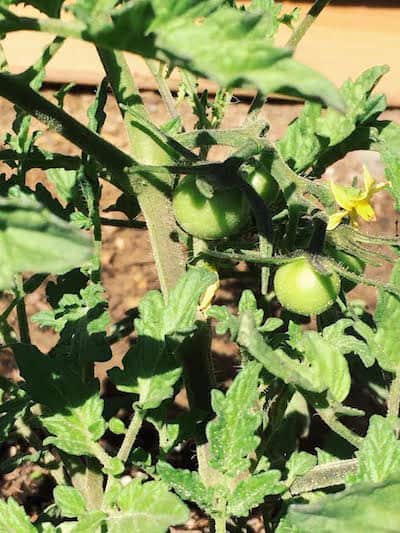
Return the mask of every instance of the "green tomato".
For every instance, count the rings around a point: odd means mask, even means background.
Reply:
[[[298,314],[307,316],[319,314],[325,311],[334,304],[340,290],[340,278],[335,272],[330,275],[325,275],[315,270],[309,260],[305,258],[298,258],[289,263],[279,267],[275,275],[274,284],[275,294],[281,305],[290,311]]]
[[[247,180],[261,197],[267,205],[272,204],[276,199],[278,195],[279,191],[279,187],[277,183],[273,177],[264,169],[262,164],[258,163],[254,168],[254,170],[248,174]]]
[[[181,227],[188,233],[198,238],[209,240],[218,239],[236,234],[248,223],[250,215],[250,207],[245,197],[241,191],[234,189],[223,191],[215,191],[212,198],[207,198],[197,189],[195,176],[186,176],[178,185],[174,192],[173,199],[173,208],[176,219]]]
[[[346,268],[348,271],[358,275],[363,275],[365,268],[365,262],[357,257],[336,248],[329,248],[328,253],[334,260]],[[351,290],[357,285],[356,283],[346,279],[343,279],[342,283],[342,287],[345,292],[349,292]]]

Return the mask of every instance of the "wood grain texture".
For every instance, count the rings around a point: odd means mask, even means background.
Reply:
[[[326,8],[301,42],[296,52],[296,58],[321,72],[338,85],[350,77],[354,78],[368,67],[380,64],[388,64],[392,70],[380,83],[379,89],[387,95],[389,106],[400,106],[400,62],[398,58],[400,47],[400,2],[367,2],[339,3],[334,2]],[[70,39],[63,46],[57,55],[50,63],[47,70],[47,81],[57,83],[74,82],[78,84],[91,86],[97,84],[104,74],[93,45]],[[27,32],[19,32],[7,36],[3,44],[13,72],[20,72],[36,60],[41,50],[51,40],[49,35]],[[127,54],[129,64],[136,75],[138,85],[145,89],[154,89],[155,85],[152,77],[143,60],[131,54]],[[300,2],[284,1],[284,10],[288,11],[297,5],[301,6],[304,14],[312,2]],[[278,37],[278,43],[283,45],[288,38],[289,30],[283,27]],[[171,79],[172,88],[177,88],[178,76],[174,73]],[[27,8],[18,8],[18,12],[28,14],[33,12]],[[211,91],[215,90],[215,85],[207,84]]]

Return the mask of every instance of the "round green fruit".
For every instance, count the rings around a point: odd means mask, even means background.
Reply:
[[[299,258],[278,268],[274,280],[274,287],[276,296],[282,306],[292,312],[302,315],[308,316],[320,314],[325,311],[334,304],[340,290],[340,277],[335,273],[325,275],[315,270],[309,260],[305,258]]]
[[[328,253],[334,260],[346,268],[348,271],[357,275],[363,275],[365,268],[365,262],[357,257],[336,248],[329,248]],[[343,278],[342,281],[342,287],[345,292],[349,292],[358,284],[347,279]]]
[[[254,168],[254,170],[250,172],[247,177],[247,180],[264,201],[268,205],[272,204],[276,199],[278,195],[279,191],[279,187],[277,183],[273,177],[264,169],[262,164],[260,161]]]
[[[197,189],[195,176],[185,176],[174,191],[173,200],[173,207],[176,220],[185,231],[195,237],[206,240],[218,239],[236,234],[248,223],[250,215],[250,207],[244,195],[240,190],[234,189],[223,191],[215,191],[212,198],[207,198]]]

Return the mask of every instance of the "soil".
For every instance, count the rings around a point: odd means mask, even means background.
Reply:
[[[102,254],[103,280],[113,322],[121,320],[135,308],[147,290],[158,288],[157,276],[146,231],[139,229],[105,227]],[[49,487],[39,480],[32,480],[32,467],[26,466],[0,480],[0,494],[4,497],[12,495],[29,506],[34,517],[38,490],[48,491]],[[362,167],[365,163],[375,177],[383,179],[383,170],[378,154],[367,152],[354,152],[327,170],[325,178],[333,178],[345,183],[350,183],[355,175],[361,175]],[[298,114],[302,106],[292,103],[273,101],[264,107],[263,114],[271,124],[271,137],[274,141],[282,135],[286,127]],[[393,211],[392,202],[388,194],[384,192],[378,195],[375,204],[378,222],[363,227],[367,232],[389,235],[396,233],[397,214]],[[232,377],[235,371],[235,348],[223,339],[217,339],[214,344],[215,363],[218,381],[223,382]],[[128,150],[128,143],[117,107],[110,96],[106,105],[107,121],[103,131],[105,138],[123,150]],[[93,93],[76,91],[66,96],[65,109],[79,120],[85,123],[87,109],[93,99]],[[45,132],[38,142],[48,150],[72,155],[77,153],[76,148],[55,133]],[[107,368],[120,364],[124,353],[132,340],[132,335],[113,345],[113,361],[97,365],[97,373],[100,378],[104,378]],[[143,96],[150,113],[160,125],[168,119],[166,111],[158,95],[147,91]],[[224,121],[224,127],[240,126],[248,108],[248,102],[238,100],[231,107]],[[31,330],[32,340],[42,351],[47,352],[57,340],[56,335],[33,326]],[[233,306],[242,287],[232,280],[225,280],[217,299]],[[18,374],[10,351],[4,349],[0,354],[0,375],[18,380]],[[48,308],[42,288],[26,298],[28,316]],[[14,114],[12,106],[4,100],[0,100],[0,130],[2,137],[12,122]],[[374,289],[358,286],[353,290],[352,297],[365,300],[370,308],[374,308],[376,293]],[[115,201],[120,193],[106,182],[103,186],[102,208],[106,208]],[[194,513],[186,530],[197,531],[206,531],[206,520]],[[35,170],[29,173],[28,180],[30,184],[41,182],[47,185],[45,173]],[[382,279],[387,279],[390,269],[386,266],[379,269],[370,269],[369,273]],[[400,122],[400,110],[390,110],[384,113],[384,118]],[[188,107],[183,107],[183,116],[187,128],[194,124]],[[213,149],[211,153],[214,159],[222,158],[227,153],[222,149]],[[19,451],[13,448],[3,451],[2,455],[11,456]],[[0,313],[10,299],[2,298],[0,302]],[[180,406],[185,407],[185,397],[182,393],[179,398]],[[50,99],[53,91],[46,89],[45,95]],[[255,523],[253,531],[261,531],[259,523]],[[15,324],[14,314],[11,322]],[[35,128],[41,126],[36,122]]]

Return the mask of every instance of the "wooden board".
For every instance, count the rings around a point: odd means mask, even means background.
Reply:
[[[400,61],[398,57],[400,46],[400,2],[396,2],[399,7],[391,7],[389,3],[371,2],[371,7],[364,5],[337,5],[334,3],[326,8],[301,42],[296,53],[297,59],[317,69],[339,86],[346,78],[353,78],[370,66],[381,64],[389,64],[391,71],[380,84],[379,89],[387,95],[390,106],[400,106]],[[48,66],[46,79],[50,82],[60,83],[73,82],[84,85],[96,85],[104,74],[93,45],[75,40],[69,39]],[[20,72],[36,60],[41,50],[49,41],[49,35],[30,32],[17,32],[6,37],[4,47],[13,72]],[[143,60],[128,53],[129,64],[135,73],[139,87],[152,89],[156,86]],[[305,13],[311,2],[296,2],[286,1],[283,8],[287,11],[300,4]],[[283,28],[278,37],[279,44],[285,44],[289,31]],[[175,89],[178,81],[177,76],[172,76],[172,84]],[[31,13],[25,8],[18,8],[18,12]],[[216,87],[210,84],[211,91]]]

